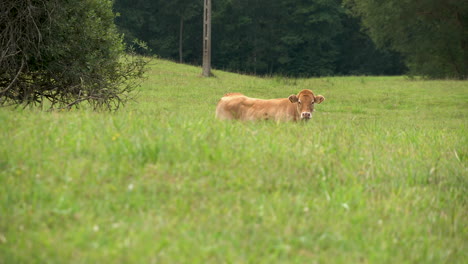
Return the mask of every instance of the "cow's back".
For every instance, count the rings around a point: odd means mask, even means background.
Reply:
[[[216,110],[216,118],[223,120],[230,120],[234,119],[247,120],[272,120],[281,121],[296,120],[295,111],[292,103],[287,98],[264,100],[263,99],[251,98],[239,93],[230,93],[223,96],[218,103]]]

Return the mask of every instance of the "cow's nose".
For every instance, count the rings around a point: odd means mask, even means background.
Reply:
[[[301,114],[303,119],[310,119],[311,117],[311,113],[309,112],[302,112],[302,114]]]

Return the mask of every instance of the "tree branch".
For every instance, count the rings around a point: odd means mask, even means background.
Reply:
[[[3,93],[9,90],[13,85],[16,81],[18,77],[21,73],[24,66],[24,58],[22,58],[21,63],[20,69],[18,71],[16,75],[12,81],[5,89],[0,91],[0,93]]]

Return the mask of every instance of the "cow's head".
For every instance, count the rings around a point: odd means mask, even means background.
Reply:
[[[315,96],[311,90],[306,89],[301,91],[298,95],[290,95],[288,99],[292,102],[290,103],[295,103],[297,107],[297,111],[299,114],[301,120],[309,120],[312,116],[312,114],[314,110],[314,105],[315,103],[319,104],[325,100],[325,98],[321,95],[317,95]]]

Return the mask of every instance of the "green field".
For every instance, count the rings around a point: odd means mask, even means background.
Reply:
[[[202,78],[200,68],[154,59],[148,74],[148,78],[136,94],[136,99],[115,113],[95,112],[84,109],[50,112],[33,109],[0,108],[0,263],[466,263],[468,255],[468,81],[428,81],[396,77],[336,77],[305,79],[292,79],[280,77],[262,78],[215,71],[216,78]],[[252,97],[267,98],[286,97],[303,89],[311,89],[327,99],[317,107],[311,122],[304,123],[246,122],[221,122],[214,118],[216,103],[226,92],[241,92]]]

